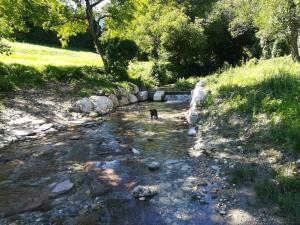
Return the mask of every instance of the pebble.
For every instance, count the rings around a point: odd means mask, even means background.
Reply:
[[[159,162],[150,162],[152,163],[148,164],[148,168],[150,171],[154,171],[159,169],[160,167],[160,166]]]
[[[219,210],[219,214],[224,216],[225,214],[226,216],[226,211],[224,210]]]
[[[133,154],[140,154],[140,151],[134,148],[130,149],[132,150]]]
[[[66,180],[60,183],[54,184],[49,186],[50,188],[53,187],[52,191],[53,193],[62,194],[70,190],[74,187],[74,185],[69,179],[67,180]]]

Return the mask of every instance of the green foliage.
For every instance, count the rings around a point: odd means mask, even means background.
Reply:
[[[178,77],[178,74],[170,69],[170,65],[159,61],[155,61],[153,66],[151,70],[151,76],[161,85],[169,84],[170,83],[175,82]]]
[[[297,176],[289,176],[289,177],[277,175],[274,179],[268,179],[263,181],[256,184],[256,191],[260,198],[268,202],[270,201],[276,203],[279,207],[278,213],[283,216],[287,218],[287,222],[290,222],[294,224],[300,224],[300,208],[299,204],[300,198],[300,178]]]
[[[137,45],[133,41],[129,40],[122,40],[118,38],[114,38],[107,41],[105,46],[106,52],[105,56],[106,56],[107,61],[106,72],[110,74],[116,78],[116,79],[123,80],[128,79],[128,76],[127,71],[130,60],[131,60],[137,55],[138,49]]]

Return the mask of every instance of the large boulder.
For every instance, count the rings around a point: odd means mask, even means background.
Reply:
[[[139,93],[139,87],[137,85],[133,84],[131,84],[130,87],[130,93],[135,95]]]
[[[119,98],[119,102],[120,106],[128,105],[129,104],[129,100],[128,97],[124,96],[122,96]]]
[[[108,97],[113,103],[113,107],[116,108],[120,105],[118,98],[113,94],[109,95]]]
[[[147,101],[148,99],[148,91],[140,91],[137,95],[138,100],[141,101]]]
[[[92,96],[89,98],[93,105],[94,109],[94,111],[100,114],[106,114],[112,111],[114,107],[113,103],[108,97],[104,96]]]
[[[127,98],[129,93],[128,90],[122,87],[118,87],[116,90],[116,93],[117,97],[127,96]]]
[[[165,92],[166,91],[156,91],[153,97],[153,101],[163,101],[164,100]]]
[[[93,109],[93,105],[91,101],[87,98],[82,98],[84,99],[81,99],[75,102],[74,107],[73,105],[73,110],[76,112],[87,113],[91,112]]]
[[[204,88],[204,83],[203,81],[199,81],[196,85],[194,91],[193,89],[192,94],[191,107],[198,107],[202,105],[204,101],[208,94],[208,93]]]
[[[129,94],[129,98],[128,98],[130,103],[132,103],[130,104],[134,103],[138,102],[138,100],[136,96],[132,94]]]

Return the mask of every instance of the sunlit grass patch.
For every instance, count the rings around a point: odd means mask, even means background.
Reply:
[[[62,66],[66,65],[81,66],[104,66],[101,58],[98,54],[90,52],[73,50],[69,50],[57,48],[31,44],[15,42],[8,42],[9,45],[11,45],[13,52],[11,55],[0,55],[0,61],[8,64],[15,63],[24,65],[28,65],[37,67],[41,67],[45,65]]]

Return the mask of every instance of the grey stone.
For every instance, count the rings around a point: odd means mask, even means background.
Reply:
[[[53,186],[52,192],[54,193],[61,194],[62,194],[70,190],[74,187],[74,185],[69,179],[67,180],[66,180],[60,183],[58,183],[54,185]]]
[[[141,101],[147,101],[148,99],[148,91],[140,91],[137,95],[138,100]]]
[[[130,93],[128,98],[130,103],[137,103],[138,101],[137,97],[135,95],[131,94]]]
[[[83,98],[83,99],[76,101],[76,102],[72,108],[75,112],[88,113],[92,111],[93,109],[93,105],[91,101],[87,98]]]
[[[112,111],[114,107],[113,103],[110,98],[109,98],[105,96],[91,96],[89,99],[93,106],[94,111],[103,115],[108,113]]]
[[[164,100],[165,92],[166,91],[156,91],[153,97],[153,101],[163,101]]]
[[[158,189],[156,187],[152,186],[136,186],[133,190],[132,192],[133,196],[137,198],[144,197],[150,197],[155,195],[158,194]]]

